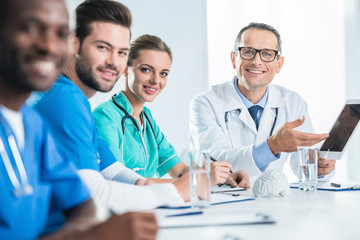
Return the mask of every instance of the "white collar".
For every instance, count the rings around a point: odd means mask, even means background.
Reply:
[[[235,110],[239,109],[241,110],[246,107],[239,96],[232,81],[230,81],[222,85],[223,90],[222,99],[224,108],[224,112],[232,111]],[[282,101],[281,94],[278,88],[271,84],[268,85],[269,94],[267,103],[265,107],[266,108],[277,108],[281,107],[284,103]]]
[[[10,109],[1,105],[1,109],[0,107],[1,112],[6,120],[9,124],[15,135],[19,149],[23,150],[24,149],[25,135],[23,119],[23,116],[21,112]]]

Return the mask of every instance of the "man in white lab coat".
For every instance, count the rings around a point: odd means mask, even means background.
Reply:
[[[275,74],[279,73],[283,64],[284,58],[281,54],[281,41],[280,36],[276,29],[266,24],[260,23],[251,23],[240,31],[236,39],[234,50],[231,54],[232,67],[236,70],[236,75],[231,81],[214,86],[209,90],[196,96],[191,103],[190,112],[190,141],[192,146],[203,149],[210,149],[212,156],[220,160],[226,160],[230,162],[234,169],[243,169],[251,176],[256,176],[268,169],[282,169],[289,155],[291,155],[290,164],[295,174],[297,173],[297,165],[296,154],[290,154],[297,150],[297,146],[311,146],[327,138],[329,134],[314,134],[306,103],[297,93],[282,87],[271,84]],[[329,174],[335,169],[335,160],[320,159],[318,163],[318,176],[329,178]]]

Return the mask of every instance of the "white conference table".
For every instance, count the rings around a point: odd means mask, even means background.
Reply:
[[[158,235],[157,239],[162,240],[180,240],[194,239],[198,240],[203,239],[209,240],[216,239],[232,240],[239,239],[243,240],[252,239],[285,239],[294,240],[327,239],[325,240],[338,239],[350,240],[360,239],[360,191],[347,191],[335,192],[329,191],[303,192],[297,189],[291,189],[289,196],[285,197],[260,198],[250,201],[231,203],[212,206],[204,211],[210,213],[239,211],[250,212],[248,211],[260,212],[268,215],[274,219],[276,223],[272,224],[264,224],[242,225],[181,228],[160,229]],[[163,213],[170,210],[164,209],[159,209],[154,212]],[[247,190],[244,195],[252,196],[251,190]]]

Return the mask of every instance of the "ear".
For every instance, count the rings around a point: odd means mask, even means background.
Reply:
[[[235,52],[231,52],[231,60],[233,68],[234,69],[236,69],[236,57]]]
[[[122,74],[127,78],[128,76],[128,67],[126,67],[123,72]]]
[[[80,41],[76,36],[72,34],[70,38],[70,53],[71,55],[75,55],[79,53],[80,47]]]
[[[284,57],[282,56],[278,58],[280,59],[276,60],[278,61],[278,66],[276,72],[277,73],[279,73],[283,65],[284,59]]]

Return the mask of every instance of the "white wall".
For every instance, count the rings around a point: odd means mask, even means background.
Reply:
[[[148,105],[152,111],[154,117],[167,138],[179,153],[188,146],[188,114],[189,104],[193,96],[207,88],[208,82],[206,27],[206,4],[205,0],[184,0],[180,1],[168,0],[125,0],[120,2],[128,7],[132,13],[133,17],[132,34],[132,39],[145,33],[157,35],[165,41],[172,50],[174,59],[166,88],[154,102]],[[107,94],[99,93],[94,97],[90,101],[93,107],[102,102],[107,100],[116,92],[121,88],[122,82],[121,79],[115,86],[112,92]],[[83,2],[78,0],[68,0],[69,8],[73,11],[78,4]]]
[[[317,132],[328,132],[345,101],[345,72],[344,1],[332,0],[271,0],[254,0],[250,1],[242,0],[208,0],[208,13],[209,78],[211,85],[230,80],[235,74],[230,61],[230,53],[233,49],[235,38],[241,28],[252,22],[263,22],[271,25],[277,29],[281,35],[284,60],[284,66],[273,82],[299,92],[309,104],[309,111],[312,118],[313,125]],[[343,161],[338,161],[336,178],[347,178],[347,162],[344,157]]]
[[[346,97],[356,99],[354,98],[360,99],[360,73],[359,71],[360,63],[360,1],[359,0],[347,0],[345,4],[345,22],[346,50]],[[349,179],[354,180],[360,180],[360,153],[359,149],[360,141],[360,126],[358,126],[354,133],[349,144],[347,148],[347,154],[349,166],[348,171]]]

